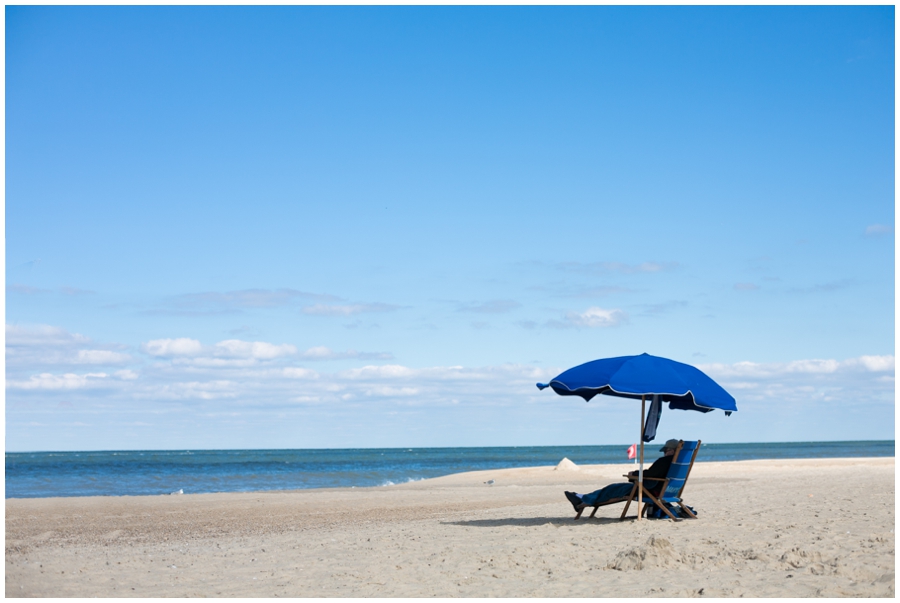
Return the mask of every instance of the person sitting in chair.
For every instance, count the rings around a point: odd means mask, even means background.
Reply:
[[[633,487],[633,482],[611,484],[588,494],[578,494],[573,492],[565,491],[565,495],[577,513],[588,507],[592,507],[604,502],[629,496]],[[669,439],[660,450],[664,455],[658,459],[648,468],[644,470],[644,478],[666,478],[679,443],[678,439]],[[645,483],[645,488],[655,496],[659,496],[663,482],[653,480]],[[638,471],[630,471],[628,476],[638,477]]]

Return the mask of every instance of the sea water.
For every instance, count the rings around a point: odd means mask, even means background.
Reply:
[[[565,457],[578,464],[627,463],[626,446],[573,446],[361,449],[122,451],[6,453],[6,498],[145,495],[282,490],[316,488],[385,486],[462,472],[491,469],[555,465]],[[697,461],[729,461],[755,459],[868,457],[894,457],[894,441],[716,444],[703,444]],[[660,442],[646,445],[645,460],[656,459]]]

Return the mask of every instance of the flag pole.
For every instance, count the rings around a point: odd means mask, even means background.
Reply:
[[[641,520],[643,502],[642,498],[643,488],[643,472],[644,450],[644,441],[643,436],[644,432],[645,400],[645,395],[642,394],[641,420],[640,445],[640,462],[638,480],[638,521]]]

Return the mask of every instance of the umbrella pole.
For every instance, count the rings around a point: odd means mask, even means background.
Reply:
[[[643,489],[643,473],[644,451],[644,442],[643,435],[644,431],[645,403],[645,395],[642,394],[641,420],[640,445],[640,460],[638,482],[638,521],[641,520],[643,501],[642,497]]]

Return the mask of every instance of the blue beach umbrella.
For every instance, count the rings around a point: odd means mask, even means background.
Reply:
[[[592,361],[572,368],[562,373],[546,384],[537,383],[539,389],[552,388],[557,394],[565,396],[579,396],[588,401],[598,394],[641,400],[641,441],[639,480],[639,505],[642,501],[643,477],[643,454],[644,442],[653,440],[664,403],[668,403],[670,409],[691,410],[705,413],[718,409],[725,411],[726,417],[737,410],[735,399],[712,379],[695,367],[668,359],[645,354],[610,358]],[[652,402],[646,425],[644,420],[645,406],[648,397]]]

